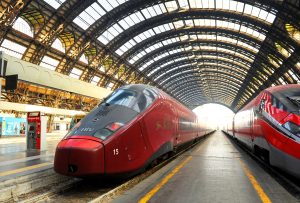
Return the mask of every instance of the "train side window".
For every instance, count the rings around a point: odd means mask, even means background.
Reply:
[[[265,99],[262,99],[259,106],[259,112],[262,112],[263,108],[264,110],[265,104]]]
[[[280,100],[274,96],[272,96],[272,105],[277,108],[281,110],[284,110],[285,108],[282,102],[280,102]]]
[[[179,121],[179,129],[182,130],[190,130],[192,127],[192,122],[186,119],[182,118],[180,118]]]
[[[144,94],[140,95],[140,96],[137,103],[139,110],[139,112],[143,111],[146,107],[147,102],[146,98]]]
[[[144,89],[146,90],[143,90],[143,94],[141,95],[139,99],[138,104],[140,111],[142,111],[152,104],[155,99],[155,97],[148,89]]]

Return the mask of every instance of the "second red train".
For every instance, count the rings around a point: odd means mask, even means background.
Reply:
[[[225,130],[227,133],[240,141],[250,148],[254,153],[260,155],[270,162],[270,164],[283,170],[299,178],[300,178],[300,85],[296,84],[292,84],[290,85],[286,85],[271,87],[263,91],[255,98],[237,113],[234,117],[233,122],[228,123],[227,129]]]

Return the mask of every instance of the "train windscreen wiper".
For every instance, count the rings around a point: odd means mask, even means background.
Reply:
[[[300,96],[291,96],[286,98],[288,99],[298,107],[300,107]]]

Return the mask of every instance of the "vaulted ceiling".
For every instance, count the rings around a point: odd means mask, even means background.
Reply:
[[[103,87],[115,89],[125,84],[134,83],[144,83],[157,86],[191,108],[209,102],[215,102],[223,104],[237,111],[262,90],[273,85],[296,83],[300,81],[300,52],[299,48],[300,40],[300,5],[299,0],[242,0],[238,1],[226,0],[178,0],[168,1],[146,0],[41,0],[37,1],[23,0],[1,0],[0,24],[2,28],[0,36],[1,49],[25,60]],[[16,49],[12,48],[11,44],[21,46]]]

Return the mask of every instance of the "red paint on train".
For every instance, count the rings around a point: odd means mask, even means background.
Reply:
[[[256,153],[259,153],[269,159],[271,165],[278,167],[297,177],[300,177],[300,101],[300,85],[296,84],[292,84],[290,85],[286,85],[271,87],[263,91],[236,114],[234,118],[233,126],[228,125],[227,133],[233,136],[245,144]]]
[[[211,132],[202,122],[200,128],[195,114],[189,109],[184,106],[162,91],[149,86],[141,85],[131,85],[126,91],[136,88],[135,91],[145,93],[145,89],[150,90],[157,96],[149,106],[138,114],[110,136],[104,139],[98,138],[94,136],[79,136],[75,134],[68,136],[59,143],[56,150],[54,166],[55,171],[61,174],[72,176],[78,176],[99,175],[104,174],[108,175],[119,174],[126,174],[142,170],[157,158],[175,150],[179,146],[185,143],[190,142]],[[76,126],[84,125],[81,122],[91,123],[98,118],[91,117],[92,122],[88,120],[89,115]],[[77,132],[93,130],[93,127],[82,127],[83,130]],[[117,122],[113,118],[111,122]],[[140,102],[138,98],[136,103]]]

